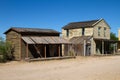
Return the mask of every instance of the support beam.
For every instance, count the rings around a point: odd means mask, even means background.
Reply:
[[[115,54],[116,44],[115,42],[113,45],[113,54]]]
[[[86,40],[84,40],[84,56],[86,56]]]
[[[60,58],[60,45],[58,45],[58,55]]]
[[[104,54],[104,41],[102,39],[102,54]]]
[[[34,46],[37,52],[42,59],[42,57],[41,53],[38,47],[34,44]]]
[[[22,58],[22,39],[20,37],[20,61]]]
[[[64,45],[66,44],[62,44],[62,46],[61,50],[62,48],[61,52],[63,53],[61,53],[63,57],[64,55]]]
[[[67,50],[67,56],[70,56],[69,52],[70,54],[70,47],[67,43],[68,52]]]
[[[28,58],[28,44],[26,44],[26,58]]]
[[[118,50],[118,43],[116,43],[116,54]]]
[[[46,59],[46,44],[44,47],[44,56]]]

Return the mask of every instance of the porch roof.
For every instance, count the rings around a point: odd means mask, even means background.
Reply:
[[[77,36],[79,37],[74,37],[69,40],[74,44],[81,44],[85,41],[83,40],[89,40],[93,37],[91,36]]]
[[[115,40],[105,39],[94,38],[94,40],[98,41],[102,41],[112,43],[120,43],[120,41],[119,40]]]
[[[30,37],[26,36],[28,37],[22,37],[23,40],[28,44],[72,44],[72,43],[65,39],[61,37],[52,36],[46,37],[36,37],[28,36]]]

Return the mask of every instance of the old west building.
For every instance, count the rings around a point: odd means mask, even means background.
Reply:
[[[114,43],[114,41],[111,41],[110,38],[110,27],[104,19],[100,19],[98,20],[85,21],[79,22],[73,22],[66,25],[62,28],[62,37],[69,40],[74,44],[73,49],[74,47],[74,53],[76,53],[76,55],[85,55],[83,56],[88,55],[101,54],[105,54],[110,53],[110,47],[109,49],[110,43]],[[67,46],[65,46],[65,49],[67,49]]]
[[[59,37],[60,34],[61,33],[51,29],[47,29],[31,28],[21,28],[13,27],[9,29],[3,34],[6,34],[6,41],[10,42],[12,45],[12,46],[14,49],[13,53],[15,60],[20,60],[28,58],[30,59],[33,58],[40,58],[55,57],[60,57],[64,56],[64,53],[62,53],[62,44],[70,44],[70,42],[66,40],[61,37]]]

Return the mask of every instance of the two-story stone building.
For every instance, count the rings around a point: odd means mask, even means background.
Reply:
[[[62,37],[69,40],[74,44],[73,49],[74,47],[74,53],[75,51],[76,55],[85,55],[83,56],[88,55],[101,54],[105,54],[109,53],[110,49],[109,47],[110,43],[109,45],[110,39],[110,27],[104,19],[100,19],[98,20],[85,21],[79,22],[73,22],[66,25],[62,28]],[[67,47],[64,48],[67,49]]]

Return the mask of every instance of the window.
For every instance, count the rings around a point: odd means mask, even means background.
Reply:
[[[67,28],[66,32],[66,36],[69,37],[69,30]]]
[[[82,29],[82,35],[84,35],[84,33],[85,29],[83,27]]]
[[[98,36],[100,36],[100,33],[101,27],[98,27]]]
[[[104,27],[104,37],[106,37],[106,27]]]

